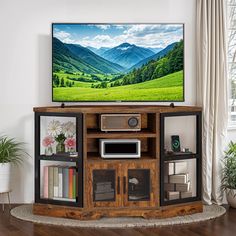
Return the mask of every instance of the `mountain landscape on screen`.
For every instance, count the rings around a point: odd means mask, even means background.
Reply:
[[[126,24],[122,25],[108,24],[53,24],[52,52],[53,68],[53,101],[158,101],[183,101],[183,74],[184,60],[183,25],[179,24]]]

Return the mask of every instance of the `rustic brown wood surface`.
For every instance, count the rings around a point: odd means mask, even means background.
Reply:
[[[86,113],[139,113],[146,113],[150,112],[154,113],[159,112],[166,112],[195,111],[201,111],[201,107],[191,106],[177,106],[173,108],[169,106],[164,106],[138,105],[111,105],[107,104],[109,105],[88,105],[70,106],[66,106],[63,108],[59,107],[61,106],[41,107],[36,107],[32,110],[39,112],[52,112],[73,113],[79,112]]]
[[[146,218],[163,218],[191,214],[199,212],[202,212],[202,203],[198,202],[175,205],[171,206],[158,208],[154,209],[150,208],[138,208],[130,207],[122,208],[118,207],[114,208],[115,207],[109,207],[109,202],[103,202],[102,209],[98,207],[94,208],[81,209],[73,207],[68,207],[52,205],[42,204],[34,204],[33,210],[34,214],[49,216],[69,218],[74,219],[87,220],[91,220],[98,219],[102,217],[108,217],[129,216],[140,216]],[[120,206],[121,202],[121,198],[119,198],[114,204]],[[93,204],[88,206],[94,207],[94,202]],[[89,201],[91,204],[91,200]]]

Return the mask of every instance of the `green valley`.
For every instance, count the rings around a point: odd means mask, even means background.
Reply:
[[[179,100],[183,100],[183,71],[179,71],[160,78],[136,84],[127,85],[115,87],[99,88],[91,88],[92,83],[86,82],[75,82],[80,84],[76,87],[61,87],[53,88],[54,101],[77,101],[81,100],[86,101],[108,101],[125,100],[134,101],[136,100],[145,101],[149,100],[154,101],[162,101],[166,100],[168,101],[172,100],[174,101]]]

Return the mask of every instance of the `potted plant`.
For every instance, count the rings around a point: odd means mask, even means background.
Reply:
[[[229,144],[228,149],[225,153],[226,155],[224,161],[223,174],[222,185],[223,189],[226,193],[226,197],[228,202],[231,207],[236,208],[236,143],[233,143],[232,140]]]
[[[24,143],[20,142],[13,138],[10,138],[6,136],[0,136],[0,193],[3,192],[8,192],[10,189],[10,178],[11,164],[17,164],[21,163],[23,159],[27,154],[24,149]]]

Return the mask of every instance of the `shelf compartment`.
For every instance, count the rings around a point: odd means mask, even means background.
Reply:
[[[40,142],[39,149],[40,147],[39,153],[40,155],[44,155],[48,153],[53,154],[64,154],[67,152],[72,151],[76,151],[78,148],[78,143],[77,145],[78,139],[78,130],[76,116],[69,116],[47,115],[43,116],[43,115],[39,117],[40,121]],[[81,138],[81,133],[80,136]]]
[[[150,153],[150,157],[151,155],[154,159],[157,155],[156,138],[144,137],[139,137],[141,138],[137,138],[141,141],[141,153]],[[87,152],[92,152],[99,153],[99,139],[97,138],[90,138],[88,139],[87,140]]]
[[[145,131],[144,132],[149,129],[150,133],[156,133],[156,127],[157,129],[156,122],[156,113],[141,113],[141,131]],[[86,127],[88,131],[88,133],[89,135],[91,131],[92,132],[91,135],[95,135],[93,134],[93,130],[96,132],[95,130],[99,131],[100,130],[99,123],[100,115],[103,114],[110,114],[105,112],[105,113],[87,114],[86,117]],[[126,114],[128,113],[123,113]]]
[[[78,174],[78,170],[76,162],[66,162],[60,161],[44,160],[40,160],[40,182],[39,195],[40,197],[38,202],[49,202],[57,204],[62,202],[66,205],[71,205],[72,203],[77,206],[78,204],[78,196],[83,193],[78,188],[78,180],[79,182]]]

